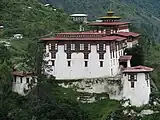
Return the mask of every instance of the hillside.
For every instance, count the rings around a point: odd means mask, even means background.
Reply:
[[[10,0],[10,2],[6,1],[7,0],[2,0],[0,3],[0,25],[3,25],[4,27],[3,31],[2,32],[1,37],[5,36],[10,37],[12,37],[14,33],[15,34],[19,33],[24,35],[24,37],[35,37],[42,36],[47,34],[63,31],[69,30],[70,28],[71,23],[69,21],[68,17],[62,10],[49,6],[45,6],[37,1],[38,0],[26,0],[28,1],[22,0]]]
[[[89,14],[89,18],[92,19],[96,19],[101,16],[105,15],[107,10],[110,8],[112,8],[116,13],[121,15],[125,20],[130,21],[139,29],[140,27],[143,31],[143,33],[151,37],[150,39],[157,41],[160,41],[160,37],[158,31],[160,31],[160,18],[159,20],[160,14],[159,9],[160,1],[156,0],[152,1],[154,0],[95,0],[94,2],[91,0],[80,0],[82,1],[76,0],[40,0],[43,2],[52,4],[57,7],[62,8],[70,14],[73,13],[85,13]]]

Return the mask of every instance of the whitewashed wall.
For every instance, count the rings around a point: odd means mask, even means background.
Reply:
[[[121,29],[123,30],[119,30],[116,32],[129,32],[129,29]]]
[[[147,81],[145,79],[145,74],[143,73],[138,73],[137,76],[137,81],[135,83],[135,87],[133,88],[131,88],[131,83],[132,82],[128,81],[128,75],[124,76],[126,75],[123,75],[124,86],[123,89],[124,87],[123,92],[123,97],[127,99],[130,99],[131,104],[136,106],[140,106],[146,104],[148,104],[149,100],[150,92],[151,94],[150,85],[150,80],[147,86]]]
[[[17,76],[14,78],[16,78],[16,82],[13,82],[12,85],[12,91],[15,92],[16,92],[21,95],[27,95],[24,93],[24,89],[26,90],[30,90],[29,89],[28,85],[30,84],[26,83],[26,78],[29,78],[29,83],[31,83],[32,77],[30,76],[22,77],[22,84],[21,81],[20,77],[21,79],[21,77]],[[15,81],[15,80],[14,79],[14,81]],[[36,81],[35,80],[35,82],[36,82]]]
[[[91,53],[89,53],[89,59],[87,60],[84,59],[84,54],[79,52],[80,53],[72,53],[71,58],[71,60],[67,60],[67,55],[64,51],[64,45],[58,45],[58,51],[56,55],[55,64],[56,65],[49,68],[52,70],[47,70],[47,68],[46,67],[46,72],[51,75],[53,75],[57,78],[55,79],[75,79],[94,78],[101,77],[112,76],[117,75],[119,71],[119,64],[118,60],[120,56],[120,55],[116,58],[111,59],[110,51],[110,47],[108,46],[106,46],[106,52],[104,55],[104,60],[99,60],[99,55],[97,52],[96,45],[91,45]],[[52,62],[49,60],[53,60],[55,59],[51,59],[51,54],[48,49],[48,46],[46,46],[46,53],[50,54],[49,55],[47,58],[46,56],[44,60],[49,61],[48,65],[52,66]],[[88,67],[85,67],[85,62],[83,61],[88,61]],[[68,67],[68,61],[71,61],[71,67]],[[103,61],[103,67],[100,67],[100,61]],[[124,50],[121,50],[121,54],[123,51]],[[119,53],[118,51],[117,53],[118,55]],[[116,54],[116,53],[114,50],[115,54]],[[112,73],[111,71],[112,68]]]

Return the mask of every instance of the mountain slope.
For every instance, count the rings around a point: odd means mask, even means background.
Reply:
[[[8,1],[4,0],[1,0],[0,5],[0,25],[2,25],[4,26],[3,35],[8,37],[13,36],[13,34],[19,33],[22,34],[27,37],[33,37],[42,36],[51,32],[57,32],[69,30],[70,24],[67,14],[65,14],[62,10],[49,6],[45,6],[37,1],[38,0],[12,0]]]
[[[160,1],[156,0],[152,1],[154,0],[94,0],[94,3],[93,0],[80,0],[82,1],[76,0],[40,0],[43,2],[52,4],[57,7],[62,8],[70,14],[73,13],[85,13],[89,14],[89,18],[91,19],[95,19],[106,14],[106,11],[111,8],[118,14],[120,14],[125,20],[129,20],[130,21],[138,28],[143,29],[144,34],[146,34],[152,38],[149,39],[153,39],[157,41],[160,41],[160,36],[158,32],[159,30],[160,32],[160,23],[159,16],[160,18],[160,13],[158,9],[160,4]]]

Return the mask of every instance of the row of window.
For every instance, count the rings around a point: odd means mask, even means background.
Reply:
[[[89,53],[84,53],[84,59],[89,59]],[[99,59],[104,59],[104,53],[99,53]],[[51,59],[56,59],[56,53],[52,53],[51,57],[53,58]],[[71,53],[67,53],[67,59],[71,59]]]
[[[101,50],[105,51],[106,49],[106,44],[97,44],[97,49],[98,51]],[[75,50],[76,49],[76,45],[74,44],[70,44],[70,46],[67,45],[69,44],[64,44],[64,49],[67,50],[67,47],[71,48],[71,50]],[[118,46],[118,49],[115,50],[118,50],[119,48],[119,50],[123,48],[122,47],[126,46],[126,43],[121,44],[123,43],[119,44]],[[84,50],[85,49],[85,45],[84,44],[80,44],[80,50]],[[58,44],[56,44],[58,43],[54,44],[53,48],[54,46],[54,50],[58,50]],[[112,43],[110,46],[111,50],[116,47],[116,45]],[[91,50],[91,44],[88,44],[88,50]],[[49,45],[49,50],[53,49],[52,48],[52,46],[50,43]]]
[[[76,44],[70,44],[70,46],[69,46],[66,44],[64,44],[64,50],[68,50],[66,49],[69,48],[72,50],[76,50]],[[97,51],[101,50],[105,51],[106,49],[106,44],[97,44]],[[79,49],[81,50],[85,50],[85,45],[84,44],[80,44]],[[54,50],[58,50],[58,46],[56,43],[53,47],[54,47]],[[91,46],[89,43],[87,49],[88,50],[90,51],[91,50]],[[49,45],[49,50],[53,49],[52,48],[52,45],[50,43]]]
[[[115,51],[111,51],[110,53],[111,57],[111,59],[114,58],[118,58],[118,53],[119,55],[119,56],[123,56],[123,51],[121,49],[119,52]]]
[[[88,67],[88,61],[84,61],[84,67]],[[71,67],[71,61],[67,61],[68,67]],[[99,63],[100,67],[103,67],[103,61],[100,61]],[[52,60],[52,66],[55,66],[55,62],[56,61]]]
[[[23,79],[24,78],[20,77],[20,83],[24,83],[23,81]],[[29,78],[26,78],[26,82],[25,83],[30,83],[29,82]],[[13,80],[15,81],[12,81],[16,83],[16,75]]]
[[[135,86],[135,81],[137,81],[137,74],[129,74],[128,77],[128,81],[132,82],[131,83],[131,88],[134,88]],[[149,88],[149,74],[147,72],[145,75],[145,80],[147,81],[147,85]]]

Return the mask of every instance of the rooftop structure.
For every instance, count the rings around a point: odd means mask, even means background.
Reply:
[[[89,15],[85,14],[71,14],[70,17],[87,17]]]
[[[71,20],[76,21],[74,22],[78,22],[87,23],[87,19],[88,15],[86,14],[71,14],[70,16]]]
[[[108,11],[107,14],[108,15],[103,17],[99,18],[104,21],[103,22],[107,21],[108,22],[112,22],[116,20],[120,20],[122,18],[118,16],[114,16],[114,11]]]

